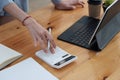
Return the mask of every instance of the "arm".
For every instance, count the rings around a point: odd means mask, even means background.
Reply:
[[[8,12],[10,14],[15,17],[20,21],[23,22],[23,23],[28,29],[34,40],[35,46],[39,45],[39,43],[42,49],[43,50],[47,53],[48,52],[46,46],[49,39],[51,43],[51,45],[50,49],[52,53],[54,53],[54,49],[56,46],[52,37],[45,28],[43,28],[39,23],[38,24],[36,20],[31,17],[30,17],[26,19],[25,18],[29,16],[28,14],[23,11],[18,7],[17,6],[15,3],[11,3],[7,5],[4,7],[4,10]]]
[[[53,4],[54,4],[56,9],[64,9],[62,10],[69,9],[76,9],[77,5],[81,5],[79,6],[84,7],[84,2],[81,0],[52,0]]]

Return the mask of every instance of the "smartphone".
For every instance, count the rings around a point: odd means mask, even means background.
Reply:
[[[35,53],[37,57],[38,57],[49,65],[54,68],[57,68],[58,69],[63,67],[69,64],[77,59],[77,56],[73,55],[72,55],[64,50],[57,46],[55,50],[55,53],[54,54],[49,51],[48,53],[44,53],[44,51],[42,50],[38,51]]]

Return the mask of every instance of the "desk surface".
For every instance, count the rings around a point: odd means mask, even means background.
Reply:
[[[104,49],[100,52],[96,52],[80,47],[74,45],[58,40],[57,39],[58,35],[59,35],[69,27],[76,21],[83,16],[88,14],[87,5],[86,3],[85,8],[78,8],[75,10],[68,11],[56,10],[54,9],[53,5],[50,5],[44,8],[38,10],[34,12],[30,13],[34,18],[46,28],[49,26],[51,26],[53,27],[52,34],[57,45],[59,46],[70,53],[75,55],[78,56],[78,59],[74,62],[59,70],[55,69],[52,68],[45,63],[41,60],[35,56],[35,52],[41,48],[39,47],[34,47],[31,36],[29,34],[28,30],[24,27],[22,26],[20,22],[16,20],[1,26],[0,29],[0,43],[1,43],[23,54],[24,56],[11,64],[9,66],[13,65],[29,57],[33,57],[35,60],[43,66],[49,71],[61,80],[120,80],[120,72],[119,74],[120,68],[120,33],[115,36],[106,47],[105,49]]]

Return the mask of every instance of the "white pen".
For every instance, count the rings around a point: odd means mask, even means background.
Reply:
[[[48,43],[47,48],[50,49],[50,40],[48,40]],[[51,36],[51,30],[52,30],[49,26],[48,31]]]

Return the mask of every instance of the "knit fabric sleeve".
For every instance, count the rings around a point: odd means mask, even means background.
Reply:
[[[13,2],[12,0],[0,0],[0,16],[4,15],[3,11],[4,13],[4,7],[10,3],[14,3]]]
[[[52,1],[54,4],[58,4],[62,1],[60,0],[53,0]]]

